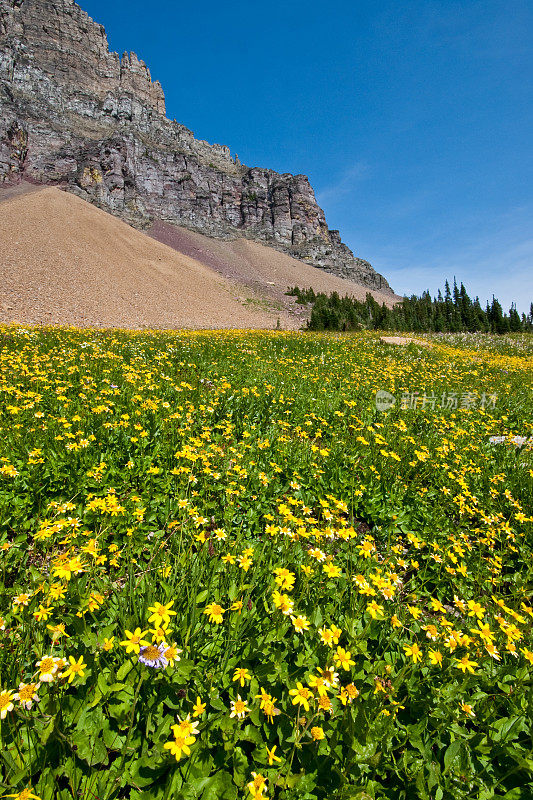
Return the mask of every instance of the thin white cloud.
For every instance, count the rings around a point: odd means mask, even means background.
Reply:
[[[427,288],[433,294],[444,287],[445,279],[452,283],[455,275],[458,282],[462,281],[471,297],[479,296],[482,305],[496,296],[506,311],[514,301],[520,313],[528,313],[533,296],[533,206],[520,206],[487,220],[476,214],[462,220],[440,226],[434,224],[425,226],[418,220],[416,224],[408,225],[395,242],[389,233],[387,244],[382,246],[357,235],[357,253],[363,253],[378,271],[383,274],[398,294],[419,294]]]
[[[368,163],[364,161],[360,161],[346,169],[336,182],[317,192],[316,197],[320,206],[327,204],[331,206],[343,199],[355,189],[358,183],[367,178],[369,174],[370,170]]]
[[[489,241],[476,243],[475,253],[470,250],[462,249],[433,259],[425,265],[421,265],[419,258],[405,266],[392,263],[392,259],[384,258],[385,264],[380,262],[378,269],[383,272],[397,293],[402,294],[419,294],[427,288],[433,294],[443,288],[446,278],[451,284],[455,275],[458,281],[462,281],[471,297],[479,296],[482,305],[496,296],[506,311],[514,301],[520,313],[528,313],[530,305],[533,300],[533,238],[526,238],[509,246],[504,246],[494,249],[494,240],[491,236]]]

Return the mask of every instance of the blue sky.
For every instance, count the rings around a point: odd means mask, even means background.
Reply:
[[[314,0],[271,0],[267,3],[205,0],[201,3],[81,0],[81,6],[106,27],[111,50],[134,50],[165,88],[168,116],[189,127],[199,138],[228,145],[244,164],[308,175],[331,228],[338,228],[344,241],[360,256],[369,260],[400,294],[435,290],[454,275],[484,301],[495,293],[505,307],[515,300],[520,311],[527,310],[533,297],[533,4],[528,0],[393,0],[333,0],[328,4]]]

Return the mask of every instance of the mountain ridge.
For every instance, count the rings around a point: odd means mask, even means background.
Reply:
[[[0,0],[0,182],[14,183],[22,179],[48,185],[59,185],[135,226],[146,229],[159,220],[218,238],[245,237],[268,245],[298,259],[372,289],[393,294],[386,280],[365,260],[355,257],[336,230],[330,230],[307,177],[242,165],[226,146],[197,140],[188,128],[166,117],[164,92],[159,81],[152,81],[148,67],[133,53],[110,53],[105,30],[72,0]]]

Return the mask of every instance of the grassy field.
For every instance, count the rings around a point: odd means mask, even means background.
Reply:
[[[231,800],[239,798],[483,800],[532,798],[533,784],[533,599],[533,336],[434,335],[427,346],[386,347],[375,334],[336,335],[238,332],[132,332],[6,327],[0,329],[0,548],[3,552],[0,615],[0,784],[3,797],[101,800],[116,798]]]

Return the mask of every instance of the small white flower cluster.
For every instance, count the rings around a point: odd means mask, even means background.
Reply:
[[[502,444],[504,443],[513,444],[518,447],[522,447],[526,444],[533,447],[533,437],[517,436],[510,437],[501,435],[499,436],[493,436],[489,437],[489,442],[492,444]]]

